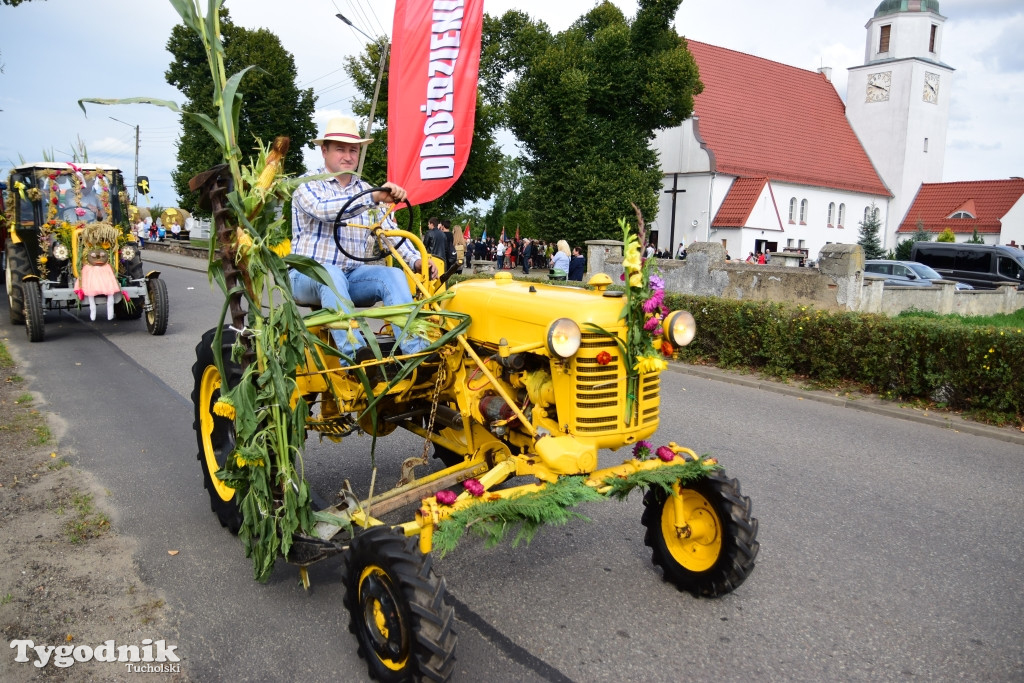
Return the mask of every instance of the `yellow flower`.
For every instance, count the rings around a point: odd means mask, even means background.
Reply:
[[[641,257],[639,244],[636,242],[631,242],[626,248],[623,262],[623,266],[627,272],[640,270],[641,265]]]
[[[281,258],[283,258],[291,253],[291,244],[290,240],[284,240],[275,245],[270,249]]]
[[[633,273],[629,279],[629,285],[634,288],[642,288],[643,284],[643,279],[640,273]]]
[[[665,370],[668,366],[667,362],[661,358],[649,356],[639,356],[634,369],[643,374],[655,372],[659,372]]]
[[[108,241],[103,241],[100,246],[104,249],[110,249],[111,245],[112,244]]]
[[[246,461],[240,454],[236,452],[236,465],[239,467],[245,467],[246,463]]]
[[[234,420],[236,416],[236,411],[234,406],[230,399],[222,397],[215,404],[213,410],[214,414],[232,420]]]

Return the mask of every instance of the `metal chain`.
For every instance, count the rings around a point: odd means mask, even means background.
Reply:
[[[425,439],[422,455],[423,460],[426,461],[429,447],[431,443],[429,436],[433,428],[440,395],[441,386],[444,378],[446,368],[446,364],[443,358],[437,370],[433,397],[432,398],[431,410],[427,430],[428,435]]]

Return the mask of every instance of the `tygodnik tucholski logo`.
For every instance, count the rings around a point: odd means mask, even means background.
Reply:
[[[115,640],[108,640],[94,648],[88,645],[37,645],[31,640],[24,639],[10,641],[10,648],[16,649],[15,662],[24,663],[32,662],[35,667],[44,668],[50,663],[59,668],[67,668],[78,662],[98,661],[123,663],[130,672],[180,673],[180,659],[174,652],[176,645],[166,645],[164,640],[143,639],[141,645],[116,645]]]

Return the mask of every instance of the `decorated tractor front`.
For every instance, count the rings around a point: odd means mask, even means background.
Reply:
[[[5,272],[12,324],[25,325],[31,341],[43,341],[45,334],[45,314],[46,310],[75,309],[88,305],[91,320],[97,320],[97,302],[105,305],[105,319],[139,319],[145,311],[147,328],[152,335],[166,332],[168,309],[166,286],[158,278],[159,272],[144,273],[139,244],[128,229],[125,211],[127,205],[121,174],[117,169],[91,164],[39,163],[15,168],[8,182],[8,226]]]

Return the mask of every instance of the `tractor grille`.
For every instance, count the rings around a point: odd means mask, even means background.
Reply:
[[[574,408],[574,432],[583,435],[595,435],[627,430],[624,419],[626,402],[626,369],[618,346],[614,340],[600,334],[583,333],[581,347],[575,359],[576,394]],[[658,374],[641,375],[637,408],[639,426],[645,426],[658,422],[660,394],[660,378]],[[611,361],[605,365],[598,364],[597,357],[602,351],[611,354]]]

